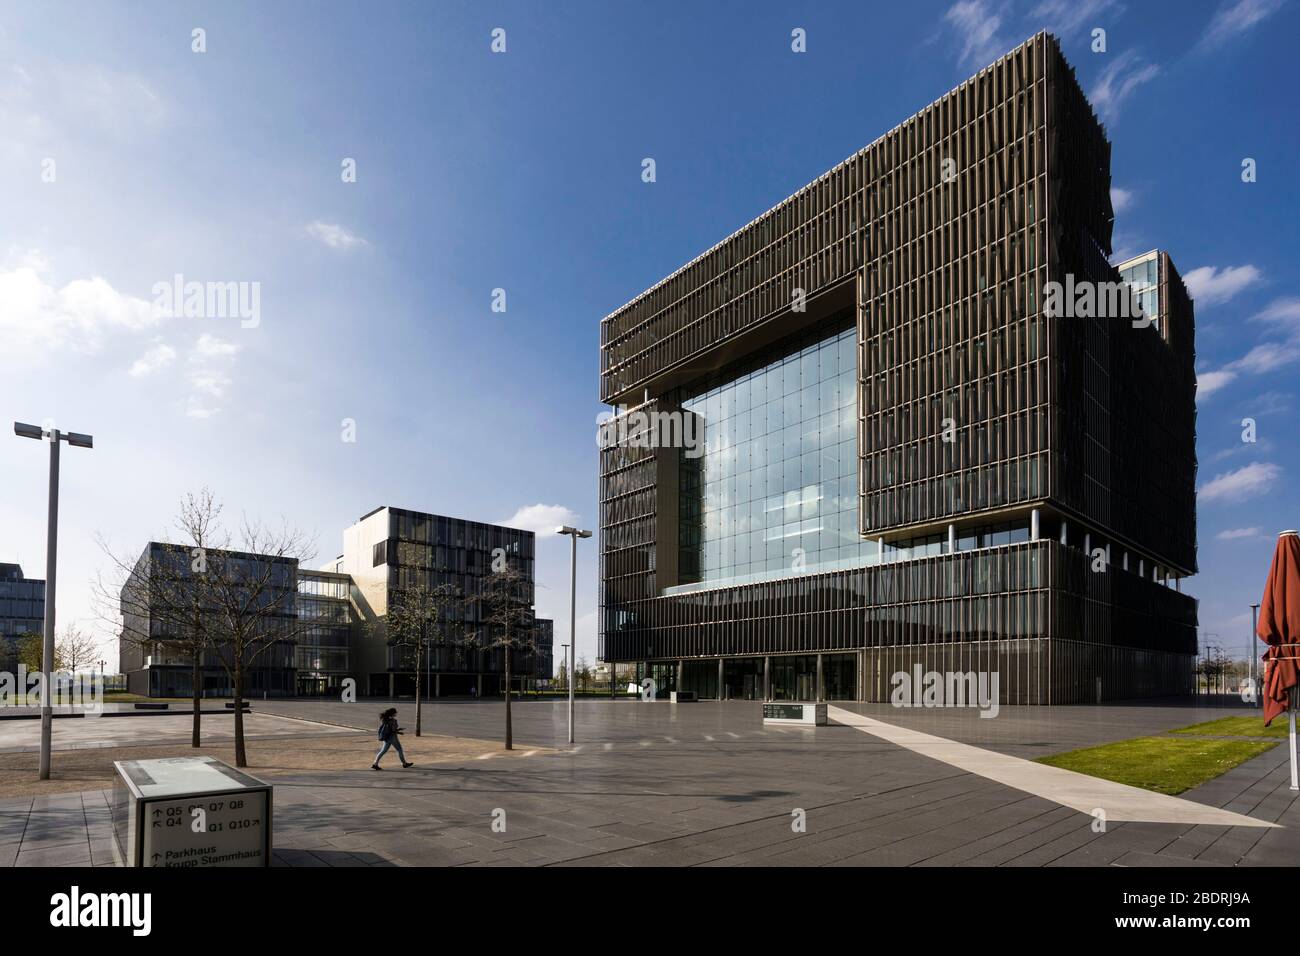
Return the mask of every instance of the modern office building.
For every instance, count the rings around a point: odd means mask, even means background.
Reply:
[[[353,676],[350,651],[353,638],[353,617],[350,576],[331,571],[313,571],[299,567],[296,611],[300,621],[311,622],[297,636],[295,647],[296,690],[299,696],[339,696],[348,677]]]
[[[24,636],[30,634],[42,635],[44,631],[44,615],[45,581],[40,579],[28,579],[24,577],[21,566],[13,563],[0,563],[0,668],[10,673],[17,673],[19,640]]]
[[[123,626],[119,641],[119,670],[126,678],[128,692],[152,697],[190,697],[193,692],[193,653],[189,650],[200,642],[185,637],[203,630],[210,637],[200,655],[200,678],[203,697],[231,697],[234,688],[229,668],[231,648],[222,641],[223,617],[234,603],[260,604],[275,610],[259,616],[259,624],[267,629],[269,645],[247,658],[244,690],[247,697],[284,697],[296,694],[295,643],[299,629],[297,605],[298,559],[213,549],[204,555],[207,571],[196,571],[190,547],[150,541],[121,589],[120,604]],[[237,595],[242,587],[247,598],[215,599],[209,588]],[[197,608],[203,624],[195,625],[192,608]],[[211,583],[219,575],[221,584]]]
[[[996,674],[1002,703],[1067,703],[1191,692],[1198,608],[1178,582],[1196,570],[1194,321],[1191,301],[1164,253],[1111,267],[1110,144],[1053,36],[1038,34],[601,321],[601,398],[615,418],[600,451],[600,657],[608,662],[637,662],[659,687],[723,698],[889,700],[898,675],[922,671]],[[1156,321],[1047,308],[1054,282],[1078,289],[1139,281]],[[700,445],[677,439],[701,431]]]
[[[358,625],[355,632],[352,666],[364,680],[358,691],[375,696],[413,696],[415,680],[413,649],[389,644],[385,620],[389,608],[404,588],[421,585],[430,589],[449,584],[465,599],[451,626],[455,637],[434,647],[425,662],[426,692],[433,696],[503,693],[504,659],[502,648],[493,648],[481,598],[486,577],[502,562],[522,573],[528,592],[520,597],[531,607],[534,600],[534,532],[384,506],[367,513],[344,532],[344,552],[330,566],[351,578]],[[511,658],[512,684],[518,690],[530,679],[550,676],[552,629],[550,620],[525,622],[534,628],[530,647],[517,646]]]
[[[550,677],[553,664],[553,621],[534,617],[534,532],[381,506],[344,531],[344,552],[318,572],[301,567],[296,559],[251,555],[232,556],[249,564],[251,578],[275,561],[284,637],[251,662],[246,691],[249,696],[338,696],[351,678],[358,696],[413,696],[415,687],[414,647],[390,644],[386,623],[388,609],[406,587],[450,585],[467,599],[457,611],[445,639],[434,643],[423,662],[425,696],[494,695],[504,691],[504,650],[494,646],[481,601],[484,577],[503,564],[519,570],[526,579],[521,633],[528,632],[511,655],[512,686],[523,691],[537,679]],[[154,542],[147,546],[122,592],[121,669],[132,692],[154,696],[189,696],[192,683],[192,659],[175,641],[186,625],[171,607],[194,579],[188,549]],[[217,649],[201,655],[204,696],[228,696],[232,690]],[[162,601],[141,584],[152,578],[165,582]],[[201,587],[193,589],[194,600],[203,600]]]

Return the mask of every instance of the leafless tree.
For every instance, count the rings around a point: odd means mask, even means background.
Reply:
[[[537,645],[532,603],[532,581],[519,569],[507,563],[500,569],[486,575],[479,594],[473,598],[482,608],[482,620],[486,628],[476,639],[488,650],[501,650],[504,663],[505,689],[505,750],[513,750],[511,702],[512,696],[512,657],[515,650],[535,651]]]
[[[460,619],[465,600],[459,589],[452,584],[441,584],[431,588],[421,584],[395,591],[385,619],[390,646],[415,647],[414,659],[416,710],[415,735],[422,736],[422,678],[431,645],[445,645],[454,639],[453,622]]]
[[[244,518],[233,535],[220,524],[221,505],[207,489],[184,498],[176,527],[187,540],[182,544],[168,544],[132,563],[114,559],[118,579],[123,638],[130,643],[156,650],[162,647],[188,654],[192,665],[194,716],[192,746],[199,746],[199,714],[203,656],[215,658],[225,670],[234,692],[235,765],[247,767],[243,712],[247,675],[256,662],[275,647],[290,648],[314,623],[296,615],[297,561],[310,558],[315,544],[302,533],[285,525],[275,529]],[[112,597],[112,587],[100,585],[100,599]]]
[[[99,545],[111,563],[106,577],[102,573],[93,588],[99,618],[119,629],[123,641],[144,655],[157,655],[163,648],[189,661],[191,666],[192,748],[201,747],[202,658],[215,649],[213,599],[209,591],[210,579],[203,574],[207,554],[230,547],[230,537],[220,526],[222,506],[206,487],[197,493],[187,493],[182,499],[173,522],[177,540],[160,542],[166,547],[154,555],[147,550],[138,556],[115,554],[101,537]]]
[[[93,635],[70,624],[64,628],[63,634],[57,639],[55,655],[58,667],[75,675],[80,668],[88,667],[99,658],[99,642]]]
[[[208,553],[205,592],[210,596],[213,619],[212,633],[215,655],[226,671],[234,691],[235,759],[237,767],[247,767],[243,713],[247,674],[256,661],[278,646],[289,651],[315,623],[296,614],[297,562],[314,554],[314,543],[298,531],[285,525],[277,529],[244,519],[236,539],[237,548]]]

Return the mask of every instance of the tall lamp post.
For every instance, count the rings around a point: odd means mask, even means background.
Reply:
[[[568,744],[574,744],[574,660],[576,653],[576,546],[579,538],[589,538],[593,533],[589,530],[582,530],[568,526],[560,526],[555,530],[558,534],[571,536],[571,619],[568,679]]]
[[[1260,604],[1250,604],[1252,611],[1252,623],[1251,638],[1248,644],[1248,659],[1254,695],[1253,706],[1262,706],[1262,691],[1263,677],[1261,673],[1259,681],[1255,681],[1255,677],[1257,662],[1257,616]]]
[[[52,708],[51,701],[55,644],[55,616],[59,459],[60,443],[66,440],[71,446],[93,448],[93,439],[90,435],[62,432],[55,428],[44,430],[40,426],[15,422],[14,429],[16,435],[38,440],[48,439],[50,448],[47,537],[47,557],[42,666],[44,677],[41,706],[41,731],[39,765],[39,778],[46,781],[50,775],[52,730]]]

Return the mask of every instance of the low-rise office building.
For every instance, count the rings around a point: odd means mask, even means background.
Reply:
[[[39,579],[28,579],[24,577],[21,566],[15,563],[0,563],[0,668],[12,673],[17,673],[19,641],[25,636],[31,634],[42,635],[44,627],[45,580]]]
[[[512,687],[527,690],[537,678],[550,678],[553,665],[553,621],[534,617],[534,532],[383,506],[368,513],[343,532],[344,552],[318,571],[301,567],[297,559],[239,555],[253,569],[276,564],[278,588],[275,599],[284,612],[267,625],[282,635],[248,665],[245,690],[248,697],[340,696],[349,688],[360,696],[414,696],[416,681],[416,649],[391,642],[386,622],[389,607],[406,588],[450,586],[464,598],[438,640],[431,640],[420,664],[424,696],[493,695],[504,693],[505,651],[496,646],[481,601],[485,577],[504,564],[522,573],[528,610],[521,614],[521,635],[511,657]],[[204,602],[203,587],[190,566],[189,549],[151,541],[122,591],[121,608],[124,623],[120,644],[120,668],[131,692],[151,696],[190,696],[192,684],[193,659],[181,639],[192,626],[176,608],[188,596],[197,604]],[[229,696],[233,690],[223,659],[219,621],[212,621],[212,646],[201,651],[200,672],[204,696]],[[151,591],[145,584],[152,577],[167,584]]]

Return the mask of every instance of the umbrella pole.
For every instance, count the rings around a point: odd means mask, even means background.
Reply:
[[[1295,710],[1288,710],[1291,781],[1290,790],[1300,790],[1300,782],[1297,775],[1297,747]]]

